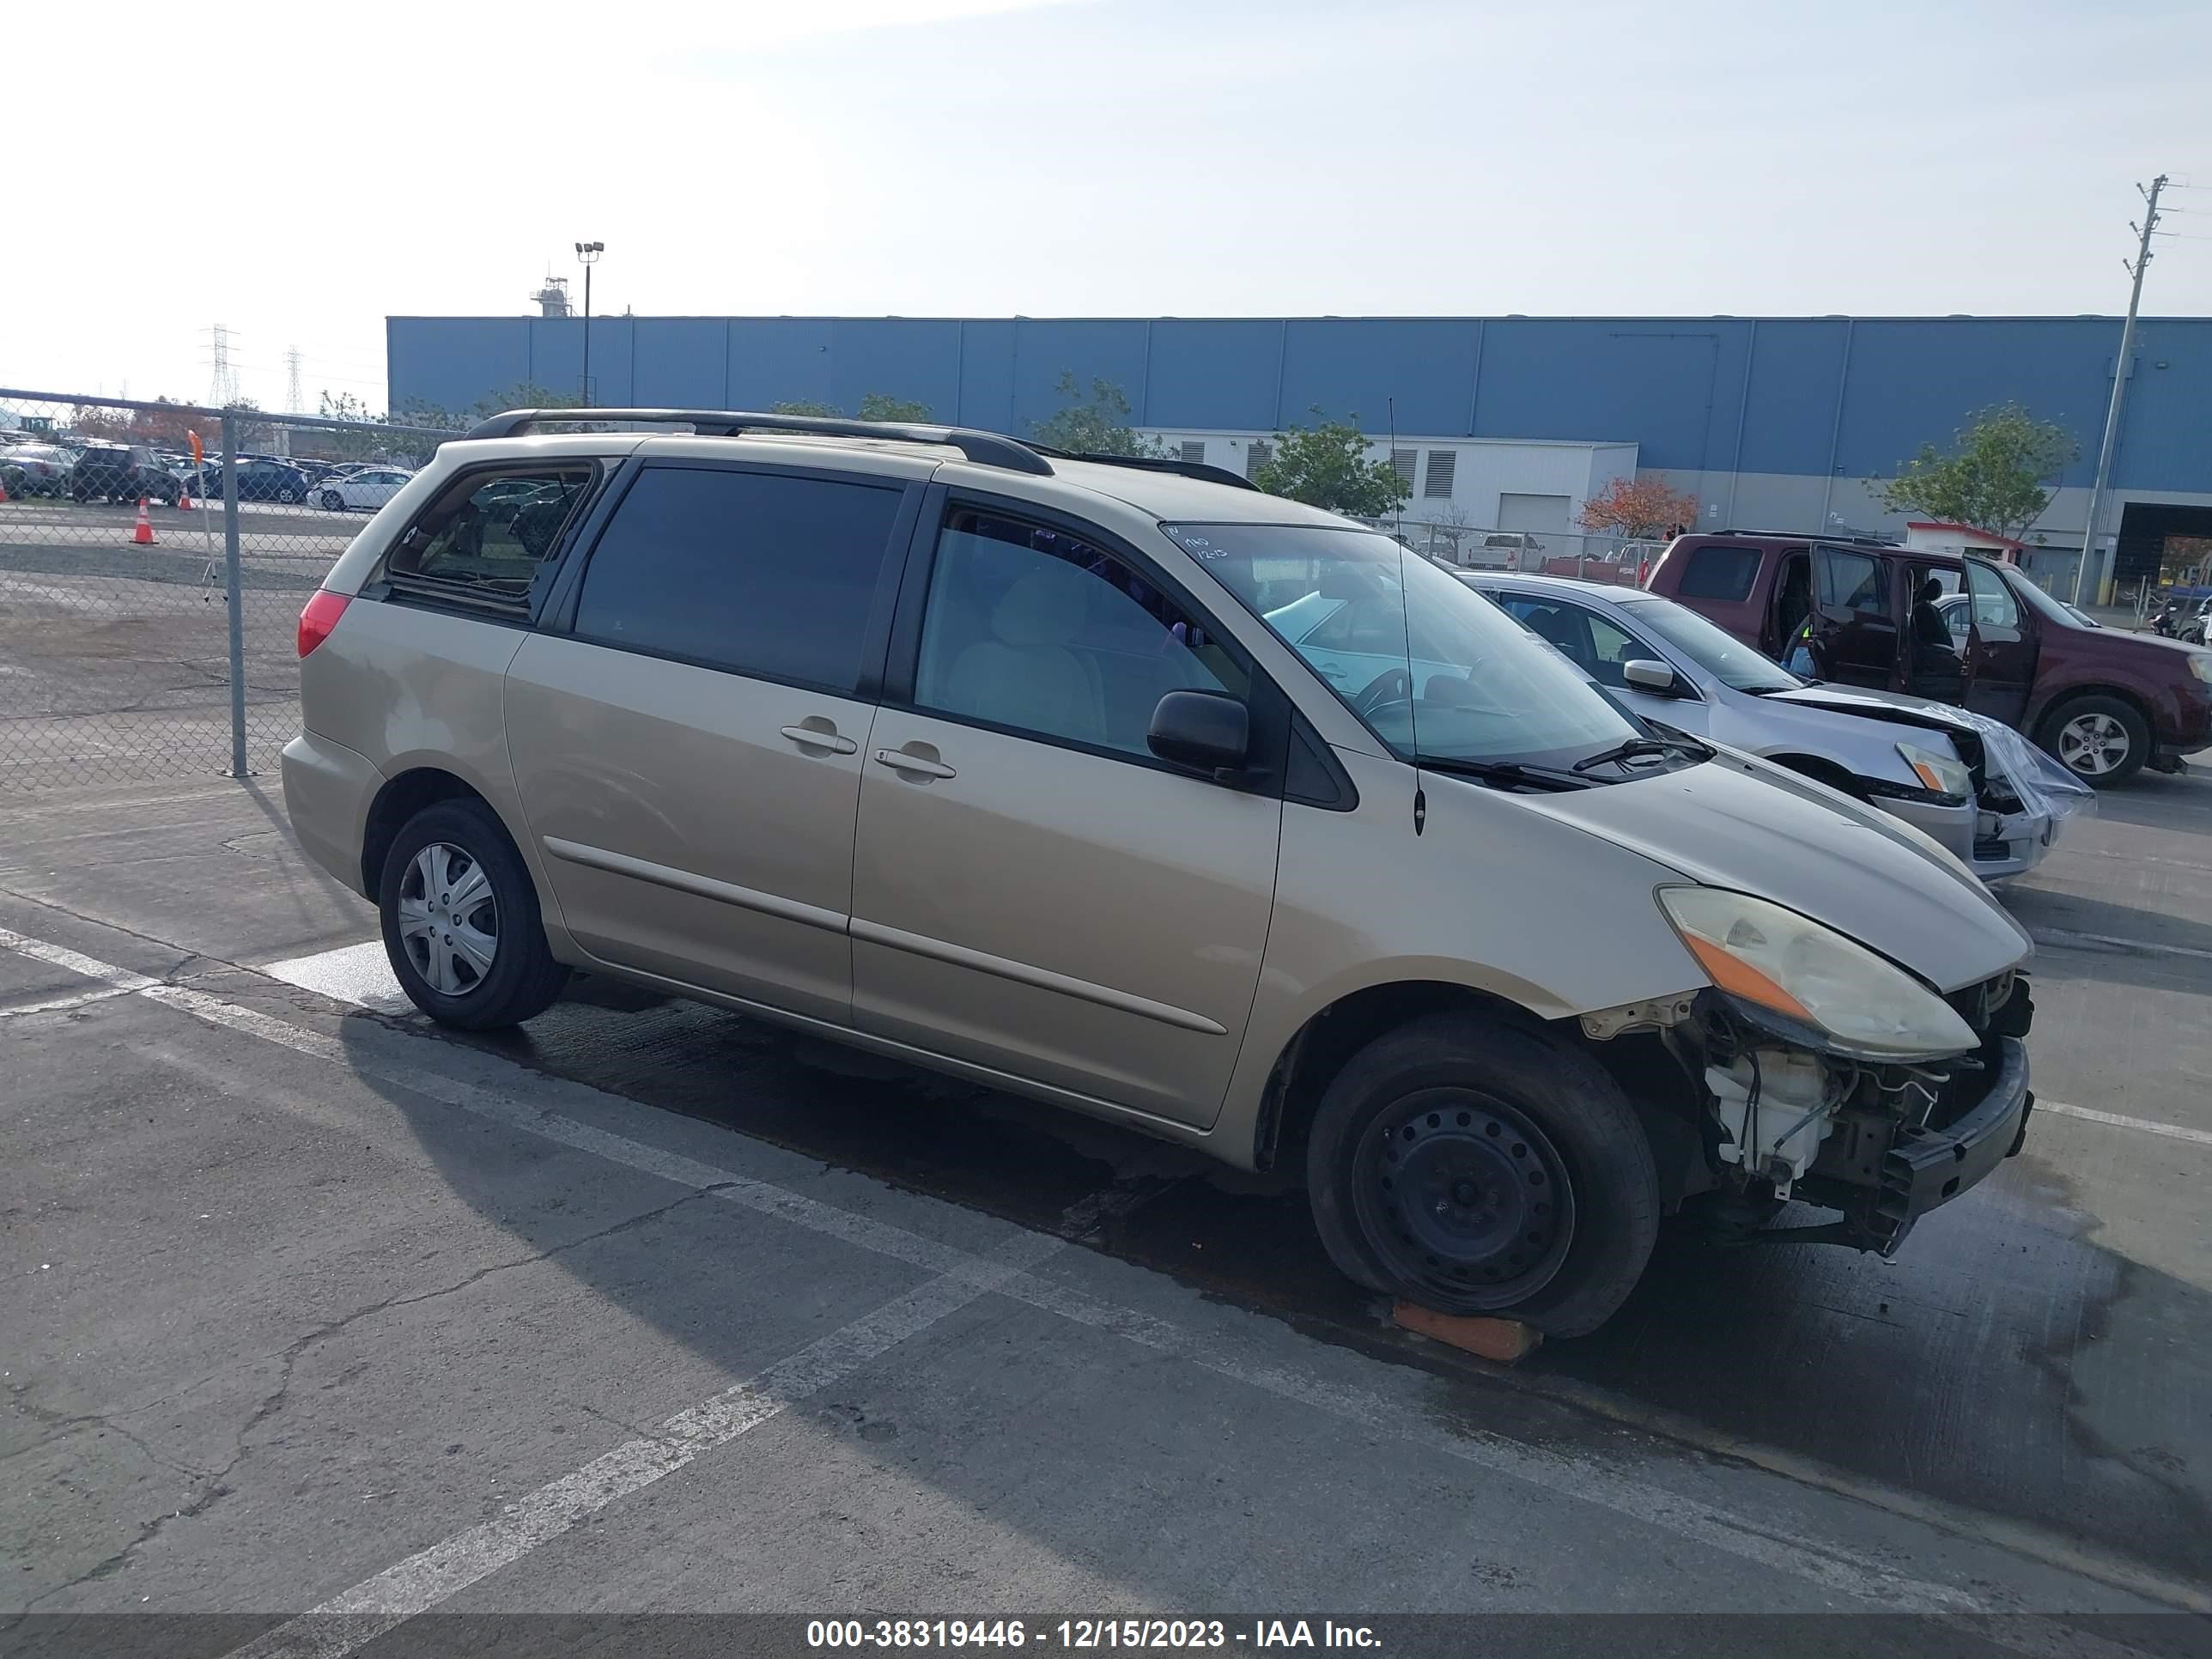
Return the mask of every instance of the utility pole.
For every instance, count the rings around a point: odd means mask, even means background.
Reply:
[[[2152,257],[2152,239],[2159,220],[2159,198],[2168,183],[2167,176],[2160,173],[2146,190],[2138,185],[2148,204],[2141,226],[2130,225],[2139,233],[2138,256],[2131,264],[2123,261],[2132,276],[2132,288],[2114,369],[2112,388],[2088,506],[2082,553],[2075,580],[2073,604],[2082,605],[2086,574],[2096,557],[2097,534],[2123,414],[2135,329],[2146,269]]]
[[[289,347],[286,354],[288,370],[288,396],[287,409],[293,413],[304,414],[301,374],[302,355],[297,345]]]

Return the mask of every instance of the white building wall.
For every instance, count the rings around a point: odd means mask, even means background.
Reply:
[[[1397,515],[1407,523],[1442,523],[1483,529],[1498,526],[1499,497],[1505,494],[1565,496],[1569,525],[1574,525],[1590,495],[1604,489],[1613,478],[1636,476],[1638,447],[1632,443],[1489,440],[1462,437],[1399,434],[1395,447],[1417,453],[1413,495]],[[1203,442],[1205,462],[1242,476],[1249,476],[1251,443],[1273,441],[1276,434],[1268,432],[1139,428],[1139,432],[1178,453],[1186,443]],[[1446,450],[1455,454],[1453,488],[1448,497],[1425,495],[1434,455]],[[1388,460],[1391,447],[1389,438],[1369,434],[1369,457]]]

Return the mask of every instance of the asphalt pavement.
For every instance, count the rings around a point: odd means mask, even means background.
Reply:
[[[1327,1267],[1297,1194],[1118,1131],[791,1038],[751,1021],[591,979],[520,1035],[457,1041],[396,1004],[363,905],[297,854],[270,779],[54,793],[0,807],[0,1620],[22,1642],[72,1612],[228,1616],[201,1649],[341,1653],[460,1613],[1110,1614],[2001,1613],[1974,1638],[2029,1653],[2189,1650],[2205,1626],[2098,1622],[2160,1609],[2212,1610],[2212,781],[2200,773],[2116,790],[2007,901],[2037,938],[2036,1114],[2024,1154],[1918,1229],[1893,1263],[1815,1246],[1723,1251],[1674,1236],[1613,1323],[1504,1371],[1400,1331]]]

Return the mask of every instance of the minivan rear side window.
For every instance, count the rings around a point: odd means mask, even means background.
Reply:
[[[590,558],[577,604],[574,632],[587,641],[849,696],[859,684],[870,619],[890,551],[891,532],[903,498],[903,484],[718,469],[653,466],[644,470],[617,506]]]
[[[1749,598],[1759,568],[1762,555],[1759,549],[1706,544],[1692,550],[1675,592],[1682,596],[1738,603]]]
[[[386,576],[396,586],[416,593],[524,608],[560,540],[562,532],[590,488],[593,471],[588,463],[567,463],[468,474],[441,493],[398,539],[387,562]]]

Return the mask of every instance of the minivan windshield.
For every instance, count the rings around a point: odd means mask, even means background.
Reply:
[[[1302,658],[1389,749],[1404,759],[1564,768],[1650,735],[1574,666],[1456,578],[1380,533],[1327,526],[1188,524],[1162,528]]]
[[[1750,694],[1763,695],[1797,689],[1805,683],[1699,614],[1673,601],[1658,598],[1621,599],[1630,620],[1641,624],[1669,642],[1729,688]]]

